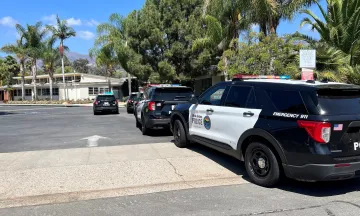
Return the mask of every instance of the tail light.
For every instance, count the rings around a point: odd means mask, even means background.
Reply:
[[[154,111],[155,109],[155,102],[149,102],[148,104],[148,108],[150,111]]]
[[[131,103],[134,101],[130,100],[127,102]]]
[[[98,101],[95,100],[94,103],[96,105],[98,105]]]
[[[297,122],[300,127],[305,129],[308,133],[316,142],[323,143],[327,143],[330,141],[331,129],[331,124],[326,122],[322,122],[308,121],[298,120]]]

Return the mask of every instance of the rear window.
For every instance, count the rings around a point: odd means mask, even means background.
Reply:
[[[97,98],[97,100],[104,101],[110,101],[115,100],[115,96],[111,95],[99,95]]]
[[[302,114],[308,114],[308,112],[305,106],[299,91],[294,91],[274,90],[267,90],[267,93],[276,108],[281,112],[289,113]]]
[[[158,101],[166,101],[185,100],[190,100],[192,96],[193,92],[190,88],[156,88],[153,95],[153,100]]]
[[[315,105],[317,105],[320,114],[327,115],[347,115],[360,114],[360,89],[319,89],[317,92],[318,97],[313,99]]]

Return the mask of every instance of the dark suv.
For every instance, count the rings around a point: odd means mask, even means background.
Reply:
[[[129,113],[129,114],[134,112],[135,107],[140,100],[142,100],[143,96],[143,93],[139,93],[141,92],[137,93],[132,93],[128,99],[126,103],[127,113]]]
[[[197,102],[185,104],[179,104],[171,114],[171,129],[174,135],[175,144],[179,147],[185,147],[194,142],[205,145],[244,161],[247,172],[250,178],[254,183],[264,186],[272,186],[278,183],[282,174],[290,178],[309,181],[320,181],[348,179],[360,176],[360,87],[348,84],[312,81],[302,81],[267,79],[235,79],[234,81],[218,83],[207,90],[198,98]]]
[[[119,114],[119,110],[118,103],[114,95],[97,95],[95,99],[94,100],[93,107],[93,111],[94,115],[95,115],[101,112],[110,112],[114,113]]]
[[[136,108],[134,113],[137,127],[141,127],[143,135],[148,134],[149,130],[157,128],[169,128],[170,116],[172,111],[177,104],[183,103],[187,103],[193,96],[193,92],[191,88],[183,86],[168,86],[170,87],[153,86],[144,91],[144,99],[139,102]]]

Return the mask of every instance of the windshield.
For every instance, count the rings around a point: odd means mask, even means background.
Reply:
[[[156,101],[164,101],[183,100],[189,100],[191,97],[193,93],[191,89],[189,88],[156,88],[155,91],[153,98]]]
[[[322,89],[317,91],[318,97],[318,107],[320,111],[320,114],[331,115],[345,115],[360,114],[360,89]]]
[[[97,98],[97,100],[102,101],[111,101],[115,100],[115,97],[112,95],[99,95]]]

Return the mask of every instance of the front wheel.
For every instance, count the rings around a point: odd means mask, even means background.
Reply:
[[[254,142],[249,145],[246,150],[245,155],[245,167],[250,179],[256,184],[262,186],[267,187],[271,187],[277,184],[280,180],[281,173],[280,169],[279,164],[275,155],[269,147],[262,143]]]

